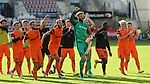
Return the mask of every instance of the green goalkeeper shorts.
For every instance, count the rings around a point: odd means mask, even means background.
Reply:
[[[85,42],[77,42],[77,49],[79,53],[80,57],[85,56],[90,56],[90,50],[88,54],[85,54],[86,51],[88,47],[88,44]]]

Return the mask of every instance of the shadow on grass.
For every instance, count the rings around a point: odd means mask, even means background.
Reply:
[[[146,78],[150,78],[150,74],[148,73],[141,73],[137,75],[137,73],[131,73],[131,75],[129,76],[133,77],[137,77]]]
[[[8,84],[13,83],[27,83],[22,81],[16,80],[0,80],[0,82],[4,82]]]
[[[85,78],[84,82],[86,83],[90,83],[91,84],[96,83],[94,84],[103,83],[116,83],[114,84],[118,83],[120,84],[121,83],[125,83],[123,82],[127,83],[131,82],[129,83],[150,83],[150,80],[146,80],[146,79],[145,80],[141,79],[140,78],[146,78],[150,78],[149,74],[150,76],[150,74],[145,73],[145,75],[139,75],[135,74],[137,75],[132,74],[126,77],[120,77],[110,76],[106,77],[99,75],[97,75],[93,78]],[[65,74],[66,78],[62,79],[61,79],[57,77],[49,77],[45,78],[41,76],[38,77],[39,80],[37,81],[46,82],[56,83],[65,84],[76,84],[82,82],[84,81],[81,81],[79,77],[80,76],[74,76],[69,73],[67,73]],[[27,75],[23,77],[26,78],[23,80],[33,80],[33,77]],[[137,78],[131,78],[133,77],[139,77],[139,78],[139,79]],[[72,81],[69,81],[70,80]]]
[[[141,83],[150,83],[150,80],[145,80],[139,79],[135,79],[124,77],[112,77],[114,76],[105,77],[98,75],[96,75],[96,79],[103,79],[108,80],[121,81],[128,82]],[[129,77],[130,77],[130,76],[129,75]],[[135,77],[135,76],[134,75],[134,77]]]
[[[40,79],[37,81],[48,82],[54,83],[67,84],[78,84],[76,83],[64,81],[62,81],[54,80],[56,81],[52,80],[48,80]]]
[[[55,83],[66,84],[78,84],[79,82],[83,82],[83,81],[80,80],[79,76],[66,75],[66,78],[61,79],[57,77],[47,77],[47,78],[40,76],[38,77],[38,81],[45,82]],[[115,82],[110,81],[106,81],[100,80],[102,81],[94,80],[89,80],[92,78],[85,78],[84,82],[85,82],[90,83],[97,83],[95,84],[100,83],[117,83]],[[34,79],[30,76],[24,76],[25,78],[25,80],[32,80]],[[70,80],[71,80],[71,82],[66,82]],[[55,80],[56,80],[56,81],[55,82]]]
[[[55,77],[42,78],[42,79],[40,79],[38,81],[41,81],[41,82],[60,83],[60,84],[77,84],[81,82],[85,82],[89,84],[93,84],[94,83],[94,84],[99,84],[99,83],[113,83],[113,84],[117,82],[113,82],[113,81],[104,81],[104,80],[98,81],[98,80],[91,80],[90,78],[85,78],[85,80],[82,81],[82,80],[79,79],[79,77],[78,78],[64,78],[64,79],[60,79]],[[32,79],[27,79],[27,80],[32,80]],[[54,79],[58,79],[55,81]],[[64,80],[64,81],[61,81],[61,80]],[[70,82],[68,80],[71,80]],[[66,80],[66,81],[65,81]],[[67,81],[68,81],[68,82]]]
[[[38,81],[41,82],[48,82],[53,84],[54,83],[67,84],[78,84],[76,83],[64,81],[59,81],[62,80],[70,80],[65,78],[63,79],[61,79],[53,77],[41,78],[41,80],[39,76]],[[33,78],[27,78],[24,80],[33,80]],[[57,79],[55,80],[50,80],[52,79]]]

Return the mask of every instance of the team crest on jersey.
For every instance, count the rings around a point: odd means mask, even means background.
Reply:
[[[86,31],[87,29],[87,28],[83,26],[79,26],[80,28]]]

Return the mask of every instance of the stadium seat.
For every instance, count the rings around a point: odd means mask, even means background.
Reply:
[[[31,13],[44,12],[42,11],[47,12],[51,12],[52,11],[59,12],[60,10],[57,5],[55,0],[23,0],[24,5],[28,12]]]

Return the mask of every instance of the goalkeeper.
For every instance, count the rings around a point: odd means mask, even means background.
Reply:
[[[80,79],[83,80],[84,80],[83,70],[85,61],[87,62],[88,73],[88,77],[93,77],[93,75],[91,71],[91,67],[90,54],[90,49],[93,37],[91,35],[88,24],[87,22],[83,21],[85,17],[84,12],[83,12],[79,9],[81,8],[75,7],[75,9],[72,14],[70,20],[72,24],[74,27],[75,37],[78,51],[81,58],[80,61]]]

